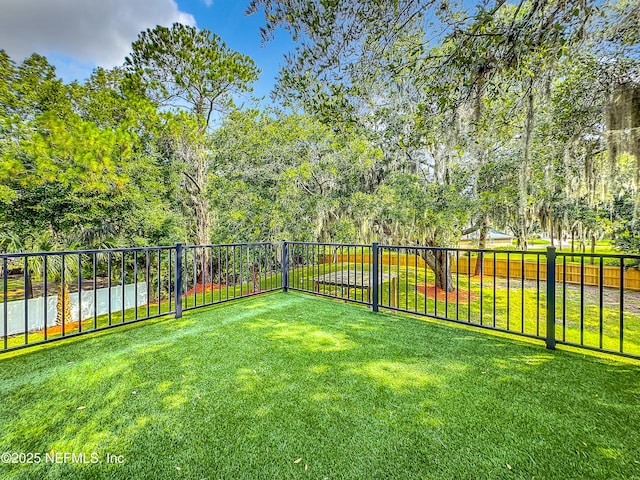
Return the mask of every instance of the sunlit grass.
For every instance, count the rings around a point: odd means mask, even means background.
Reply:
[[[405,265],[392,265],[381,269],[385,273],[389,273],[398,277],[397,284],[398,290],[396,304],[401,309],[421,314],[488,326],[542,338],[546,336],[546,283],[542,281],[498,278],[494,281],[492,276],[469,276],[464,272],[453,273],[452,278],[459,295],[457,300],[446,302],[425,297],[416,287],[425,283],[434,284],[434,273],[426,267],[415,268]],[[602,335],[601,331],[599,291],[597,287],[585,286],[582,295],[579,285],[568,285],[565,293],[559,284],[556,293],[556,338],[561,341],[614,351],[623,351],[629,354],[640,355],[640,292],[624,291],[625,308],[622,315],[623,331],[621,348],[620,326],[621,322],[619,289],[604,289],[602,307]],[[331,272],[345,269],[368,272],[369,264],[341,262],[297,267],[290,272],[291,285],[306,291],[314,291],[313,278]],[[360,289],[348,289],[321,285],[318,292],[356,300],[367,301],[366,293]],[[392,306],[390,298],[392,290],[388,281],[380,286],[380,306]],[[473,299],[463,300],[471,291]]]
[[[0,451],[5,452],[97,452],[103,464],[0,464],[1,479],[261,478],[339,478],[440,479],[445,478],[602,479],[639,477],[640,413],[640,369],[639,364],[560,351],[551,352],[537,345],[398,315],[371,313],[364,308],[293,293],[274,293],[186,313],[180,320],[168,317],[0,357]],[[123,456],[123,464],[105,464],[106,453]]]

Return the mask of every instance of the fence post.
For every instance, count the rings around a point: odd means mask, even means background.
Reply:
[[[282,243],[282,286],[284,292],[288,292],[289,280],[289,259],[288,244],[285,238]]]
[[[546,348],[554,350],[556,345],[555,332],[556,292],[556,251],[555,247],[551,246],[547,247],[546,262],[546,274],[547,278],[546,295],[547,308],[546,313]]]
[[[373,282],[372,301],[372,312],[378,312],[379,295],[378,288],[379,286],[378,281],[379,277],[378,270],[379,272],[378,259],[378,243],[373,241],[372,246],[372,278]]]
[[[175,244],[176,255],[175,262],[175,303],[176,307],[175,312],[175,318],[182,318],[182,257],[183,245],[180,241]]]

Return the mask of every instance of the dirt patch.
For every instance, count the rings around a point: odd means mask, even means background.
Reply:
[[[440,288],[436,288],[434,284],[419,284],[417,287],[418,292],[426,296],[427,298],[432,299],[436,298],[440,301],[455,302],[460,302],[475,301],[478,297],[476,292],[460,289],[448,292]]]

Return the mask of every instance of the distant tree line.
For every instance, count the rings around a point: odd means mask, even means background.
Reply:
[[[484,1],[472,9],[436,0],[336,2],[253,0],[248,12],[265,12],[265,41],[281,26],[297,38],[297,47],[281,70],[272,107],[238,106],[238,99],[249,94],[259,72],[252,59],[230,49],[212,32],[177,24],[141,32],[122,68],[96,69],[88,81],[63,84],[45,57],[35,54],[18,64],[0,50],[0,243],[2,250],[45,250],[68,248],[264,240],[374,241],[440,246],[456,245],[462,234],[479,230],[481,246],[490,227],[513,232],[521,249],[534,234],[550,235],[553,241],[568,237],[588,249],[605,236],[625,251],[640,252],[640,7],[632,1]],[[426,262],[434,268],[447,259],[426,254]]]

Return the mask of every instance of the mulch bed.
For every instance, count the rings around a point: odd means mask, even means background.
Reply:
[[[196,287],[189,290],[183,296],[188,296],[196,294],[202,294],[204,290],[204,293],[209,292],[217,290],[221,290],[226,288],[225,284],[208,283],[203,286],[202,284],[198,284]],[[255,291],[252,289],[243,293],[245,294],[260,293],[262,290]],[[230,288],[234,288],[232,285]]]
[[[47,327],[47,336],[62,334],[62,325],[55,325],[57,326]],[[72,331],[76,332],[79,327],[79,322],[67,322],[65,325],[65,333],[68,333]]]
[[[417,286],[417,290],[428,298],[432,299],[436,298],[437,293],[437,300],[441,301],[454,302],[460,302],[474,301],[478,298],[476,292],[460,289],[449,292],[446,292],[442,289],[436,288],[434,284],[428,284],[420,284]]]
[[[211,283],[205,284],[197,284],[195,288],[189,290],[184,294],[187,295],[200,294],[204,292],[209,292],[225,288],[225,285],[221,284]]]

